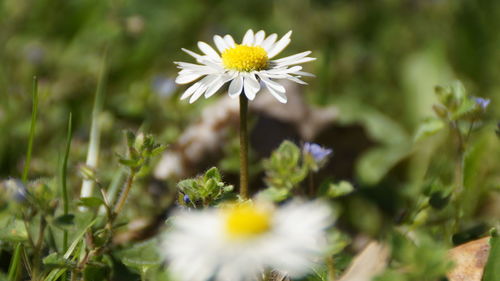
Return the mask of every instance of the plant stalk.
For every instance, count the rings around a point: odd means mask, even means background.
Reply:
[[[128,195],[130,191],[135,178],[136,172],[135,170],[132,170],[129,175],[126,182],[123,190],[121,193],[117,203],[114,208],[114,214],[115,216],[119,214],[124,206],[126,202]]]
[[[248,130],[247,126],[248,122],[247,118],[248,108],[248,100],[243,92],[239,97],[240,113],[240,126],[239,128],[240,132],[239,136],[240,140],[240,197],[243,199],[248,199],[249,192],[248,185],[248,141]]]

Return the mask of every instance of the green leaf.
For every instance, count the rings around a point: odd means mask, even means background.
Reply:
[[[180,181],[178,184],[177,183],[179,189],[183,192],[185,193],[188,192],[192,192],[196,190],[197,188],[197,184],[196,180],[192,179],[188,179]]]
[[[290,194],[288,190],[283,188],[279,189],[278,188],[270,187],[258,193],[258,197],[260,197],[276,202],[280,202],[288,198],[289,194]]]
[[[349,194],[350,193],[354,190],[354,188],[350,182],[344,181],[342,181],[334,185],[333,183],[329,185],[327,193],[327,196],[334,198]]]
[[[108,267],[104,264],[103,264],[91,263],[93,264],[89,264],[84,268],[83,273],[83,279],[86,281],[98,281],[107,280],[108,271]]]
[[[476,102],[472,99],[466,99],[462,100],[457,109],[452,112],[451,120],[456,120],[464,118],[471,116],[477,110],[477,106]]]
[[[492,233],[492,236],[489,241],[490,245],[490,251],[487,263],[485,269],[482,281],[498,281],[500,277],[500,238],[497,233]]]
[[[134,269],[141,271],[146,270],[154,266],[158,266],[162,263],[162,259],[157,250],[158,248],[159,240],[154,239],[144,242],[135,244],[131,247],[127,249],[120,251],[117,255],[125,265]]]
[[[216,167],[213,167],[211,168],[205,172],[204,178],[205,180],[206,181],[210,179],[212,179],[218,182],[219,181],[221,180],[221,175],[219,171]]]
[[[74,225],[75,214],[66,214],[66,215],[62,215],[57,217],[54,221],[54,224],[57,226],[62,228]]]
[[[416,131],[414,138],[415,141],[418,141],[424,138],[435,134],[442,130],[444,127],[445,129],[445,124],[443,120],[435,118],[430,118],[425,121],[421,124],[420,125]]]
[[[105,205],[105,203],[101,198],[95,197],[81,197],[78,203],[79,205],[88,207],[92,208],[96,208],[102,205]]]
[[[72,268],[75,264],[69,260],[65,259],[61,254],[57,253],[51,253],[43,259],[43,264],[48,265],[46,266],[61,268]]]
[[[120,163],[125,166],[132,168],[136,168],[140,166],[140,164],[141,164],[139,160],[134,158],[135,159],[129,159],[121,158],[120,160],[119,158],[119,163]]]
[[[22,220],[19,219],[5,218],[5,220],[0,223],[0,241],[22,242],[27,241],[28,237],[25,226]]]

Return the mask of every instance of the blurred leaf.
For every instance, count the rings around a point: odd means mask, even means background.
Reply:
[[[0,232],[0,240],[15,242],[22,242],[27,241],[28,237],[27,235],[26,228],[22,220],[9,217],[5,217],[0,223],[0,229],[3,229]]]
[[[384,270],[387,265],[388,261],[389,254],[389,250],[387,246],[377,242],[370,242],[361,252],[357,254],[349,267],[339,280],[340,281],[370,281],[378,274]]]
[[[44,264],[51,267],[64,268],[71,268],[76,265],[72,262],[63,257],[61,254],[57,253],[51,253],[43,259],[43,264]]]
[[[92,208],[96,208],[102,205],[105,205],[105,203],[101,198],[95,197],[81,197],[78,203],[79,205],[88,207]]]
[[[270,187],[258,193],[257,197],[261,197],[274,202],[280,202],[288,198],[289,194],[290,194],[288,190],[286,189],[280,189],[272,187]]]
[[[493,233],[489,241],[490,249],[487,263],[485,268],[484,275],[482,281],[498,281],[500,277],[500,237],[497,233]]]
[[[65,214],[67,215],[62,215],[55,218],[54,223],[57,226],[62,228],[66,228],[70,226],[73,226],[74,224],[75,215],[73,214]]]
[[[328,196],[332,198],[334,198],[346,195],[350,193],[354,190],[354,188],[350,182],[344,181],[340,181],[340,182],[335,184],[331,183],[328,188],[327,195]]]
[[[445,124],[443,120],[436,118],[430,118],[426,120],[417,128],[414,139],[416,141],[418,141],[424,138],[435,134],[445,128]]]
[[[104,264],[100,264],[92,263],[86,265],[83,271],[83,279],[86,281],[98,281],[107,280],[108,275],[107,277],[108,270],[107,266]]]
[[[490,250],[490,246],[488,243],[489,237],[476,240],[458,246],[448,251],[448,255],[450,259],[454,263],[454,267],[447,273],[447,276],[450,281],[460,281],[464,280],[471,281],[481,281],[483,276],[484,268],[488,258],[488,253]],[[499,280],[494,278],[493,280]]]
[[[154,266],[158,266],[162,263],[162,259],[158,252],[158,246],[159,242],[157,239],[154,239],[135,244],[129,248],[123,250],[118,252],[117,255],[125,265],[141,272]]]
[[[363,155],[357,164],[356,170],[358,175],[362,182],[372,185],[377,184],[390,170],[392,168],[403,159],[407,157],[411,152],[410,148],[406,145],[395,146],[395,145],[390,147],[380,147],[372,149]]]

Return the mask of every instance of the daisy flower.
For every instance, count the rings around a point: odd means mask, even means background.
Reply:
[[[301,71],[302,67],[297,65],[316,59],[307,56],[312,52],[308,51],[278,59],[272,59],[277,55],[290,43],[291,30],[278,40],[277,34],[272,34],[266,37],[262,30],[255,33],[250,29],[245,34],[241,44],[236,44],[233,38],[229,35],[221,36],[215,35],[213,39],[218,51],[214,50],[211,46],[204,42],[198,42],[198,47],[203,54],[196,53],[186,49],[181,49],[195,58],[198,64],[183,62],[175,62],[180,69],[176,82],[180,84],[187,84],[202,78],[187,89],[180,99],[188,99],[191,104],[203,95],[207,98],[213,95],[225,84],[229,82],[229,88],[228,93],[230,97],[237,97],[243,92],[249,100],[253,100],[261,89],[261,85],[265,86],[272,95],[281,103],[287,103],[285,88],[274,80],[279,79],[287,79],[302,84],[307,84],[299,78],[303,76],[314,76],[309,73]]]
[[[268,269],[274,269],[282,271],[292,277],[300,277],[307,273],[324,251],[326,242],[325,231],[332,223],[332,215],[329,207],[317,201],[305,203],[293,202],[278,208],[263,203],[252,203],[248,202],[226,206],[216,209],[207,209],[200,211],[182,212],[173,218],[170,231],[166,234],[162,244],[162,250],[170,264],[169,269],[173,275],[183,281],[202,281],[206,280],[225,281],[236,281],[259,280],[263,272]]]

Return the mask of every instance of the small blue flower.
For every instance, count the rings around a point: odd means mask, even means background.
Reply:
[[[152,87],[155,93],[162,98],[167,98],[171,96],[173,94],[177,87],[174,79],[161,76],[155,76],[153,79],[152,83]]]
[[[191,201],[188,195],[186,193],[183,198],[184,202],[187,204],[191,203]]]
[[[304,151],[312,156],[316,162],[320,162],[326,159],[333,151],[332,149],[325,148],[315,143],[306,142],[303,147]]]
[[[486,109],[489,105],[491,101],[490,99],[480,98],[482,97],[478,97],[474,98],[474,99],[477,105],[481,107],[483,110],[487,110]]]
[[[12,179],[8,179],[5,183],[5,185],[8,191],[12,192],[12,199],[17,202],[20,203],[25,202],[27,199],[27,195],[28,191],[26,187],[21,180],[10,178]]]

